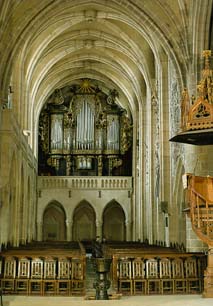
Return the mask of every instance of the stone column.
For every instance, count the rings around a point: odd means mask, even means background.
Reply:
[[[126,230],[126,240],[129,241],[131,240],[131,222],[130,224],[129,220],[126,220],[125,224]]]
[[[100,243],[102,240],[102,222],[100,220],[96,220],[96,237],[99,237]]]
[[[72,228],[73,222],[72,222],[68,220],[66,220],[66,233],[67,241],[71,241],[72,239]]]
[[[102,160],[102,156],[99,156],[98,159],[98,176],[102,176],[103,164]]]
[[[37,221],[37,239],[38,241],[42,241],[42,234],[43,230],[42,232],[43,226],[43,222],[41,221]]]

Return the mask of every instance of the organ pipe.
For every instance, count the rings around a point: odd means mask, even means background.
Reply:
[[[90,150],[94,148],[94,138],[95,140],[94,133],[94,115],[87,101],[84,100],[80,112],[77,117],[77,140],[78,146],[77,148],[81,150]]]
[[[62,149],[63,129],[63,114],[52,114],[51,117],[51,151],[63,150]]]

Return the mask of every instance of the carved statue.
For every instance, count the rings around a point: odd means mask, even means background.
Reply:
[[[60,89],[56,89],[53,94],[48,101],[48,103],[56,105],[62,105],[64,102],[64,98],[61,90]]]
[[[130,119],[126,116],[128,115],[123,115],[122,118],[121,139],[121,147],[122,153],[124,153],[128,150],[131,145],[132,141],[132,126],[130,122]]]
[[[116,89],[111,89],[113,90],[109,90],[109,94],[107,98],[107,103],[111,105],[116,103],[115,102],[116,97],[120,96],[119,95]]]

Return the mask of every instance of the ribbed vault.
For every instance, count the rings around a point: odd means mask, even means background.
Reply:
[[[46,98],[57,88],[67,85],[72,81],[84,77],[89,77],[101,82],[107,86],[116,88],[120,94],[120,103],[135,115],[145,101],[148,92],[152,91],[153,81],[158,78],[157,73],[160,69],[161,55],[165,52],[172,58],[177,70],[187,69],[186,61],[189,56],[189,50],[181,42],[186,40],[187,32],[186,33],[187,14],[190,8],[189,1],[129,1],[125,0],[97,1],[77,0],[69,1],[45,0],[17,1],[3,1],[1,15],[3,22],[0,29],[3,38],[10,36],[10,40],[2,39],[2,43],[8,51],[2,54],[0,62],[1,69],[4,73],[4,80],[1,80],[2,95],[6,96],[8,86],[12,85],[14,106],[19,116],[19,120],[22,127],[35,133],[37,129],[38,116]],[[30,139],[31,146],[35,149],[36,145]]]

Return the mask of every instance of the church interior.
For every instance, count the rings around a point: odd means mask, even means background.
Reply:
[[[116,303],[124,297],[155,295],[189,295],[196,294],[206,298],[213,298],[213,0],[41,0],[0,0],[0,280],[1,304],[5,296],[79,297],[99,300],[112,299]],[[13,301],[7,305],[20,305]]]

